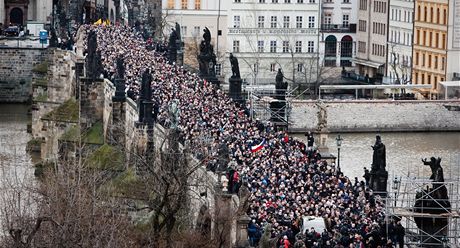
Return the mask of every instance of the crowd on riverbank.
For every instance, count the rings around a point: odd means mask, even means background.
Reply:
[[[390,247],[385,227],[383,203],[366,187],[365,183],[357,179],[351,180],[340,172],[334,165],[322,160],[318,151],[299,140],[292,138],[270,125],[264,125],[250,119],[247,113],[247,106],[238,106],[222,91],[179,66],[168,64],[161,49],[147,49],[147,43],[132,28],[121,26],[93,26],[82,26],[86,31],[93,30],[97,31],[98,48],[101,52],[103,65],[109,78],[114,75],[116,68],[116,57],[124,56],[126,71],[125,76],[127,90],[133,92],[135,98],[139,92],[142,72],[149,67],[153,78],[152,88],[155,102],[160,106],[159,120],[163,123],[168,123],[167,107],[173,99],[177,99],[181,110],[179,127],[185,139],[196,149],[194,152],[204,158],[212,157],[205,162],[209,165],[218,163],[219,149],[223,143],[228,148],[232,167],[238,174],[235,183],[247,186],[251,193],[248,215],[251,219],[249,230],[251,242],[258,242],[262,229],[269,225],[272,229],[272,237],[280,237],[277,246],[290,247]],[[325,218],[327,230],[309,230],[304,233],[300,232],[302,216],[319,216]]]

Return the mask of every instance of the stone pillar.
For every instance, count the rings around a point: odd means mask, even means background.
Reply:
[[[121,79],[116,79],[115,81],[116,89],[115,96],[112,97],[112,115],[111,132],[110,143],[119,145],[124,148],[126,144],[126,134],[125,130],[126,124],[126,94],[124,90],[125,86],[125,80]]]
[[[103,120],[103,106],[104,96],[103,87],[104,81],[100,79],[94,80],[87,78],[81,78],[80,83],[80,112],[81,126],[82,130],[89,128],[95,123]]]
[[[240,216],[239,217],[237,221],[236,240],[236,247],[241,247],[241,248],[245,247],[249,247],[248,232],[247,227],[248,229],[248,225],[250,222],[251,218],[250,218],[245,214],[244,214]]]

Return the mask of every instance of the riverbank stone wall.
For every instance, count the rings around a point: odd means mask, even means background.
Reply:
[[[320,105],[326,108],[326,123],[327,131],[332,132],[399,132],[422,131],[460,131],[460,101],[339,101],[324,101]],[[294,101],[289,119],[291,124],[289,130],[291,132],[296,133],[308,131],[315,131],[318,124],[319,104],[315,101]]]

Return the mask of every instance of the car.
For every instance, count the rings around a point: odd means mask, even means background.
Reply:
[[[4,30],[5,37],[6,36],[13,36],[15,37],[19,35],[19,30],[18,26],[9,26],[8,28]]]

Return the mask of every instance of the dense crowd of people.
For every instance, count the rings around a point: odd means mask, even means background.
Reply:
[[[194,74],[174,64],[168,64],[164,55],[164,49],[147,49],[147,47],[156,47],[143,40],[141,34],[126,26],[92,26],[82,26],[85,33],[92,29],[97,32],[98,48],[101,52],[104,67],[109,78],[114,75],[116,68],[116,57],[124,56],[126,71],[125,76],[127,90],[134,92],[134,99],[139,92],[142,73],[149,67],[153,77],[152,89],[154,93],[154,100],[160,107],[159,120],[167,126],[169,119],[167,108],[172,99],[177,99],[181,110],[179,128],[185,139],[194,149],[195,154],[206,161],[208,168],[215,168],[214,164],[219,163],[219,148],[223,144],[227,147],[230,157],[229,168],[232,172],[232,191],[237,191],[236,185],[241,185],[248,188],[251,193],[248,215],[251,219],[248,231],[253,246],[257,243],[265,227],[270,225],[272,238],[279,237],[278,247],[393,247],[398,240],[391,229],[390,234],[385,227],[383,204],[378,196],[375,196],[365,183],[357,178],[350,180],[334,165],[322,160],[319,152],[314,146],[288,136],[285,132],[277,130],[273,125],[252,121],[248,114],[247,106],[241,106],[235,103],[222,91]],[[324,217],[327,229],[323,230],[310,229],[301,233],[302,216],[311,216]],[[257,151],[250,149],[258,144],[263,147]]]

